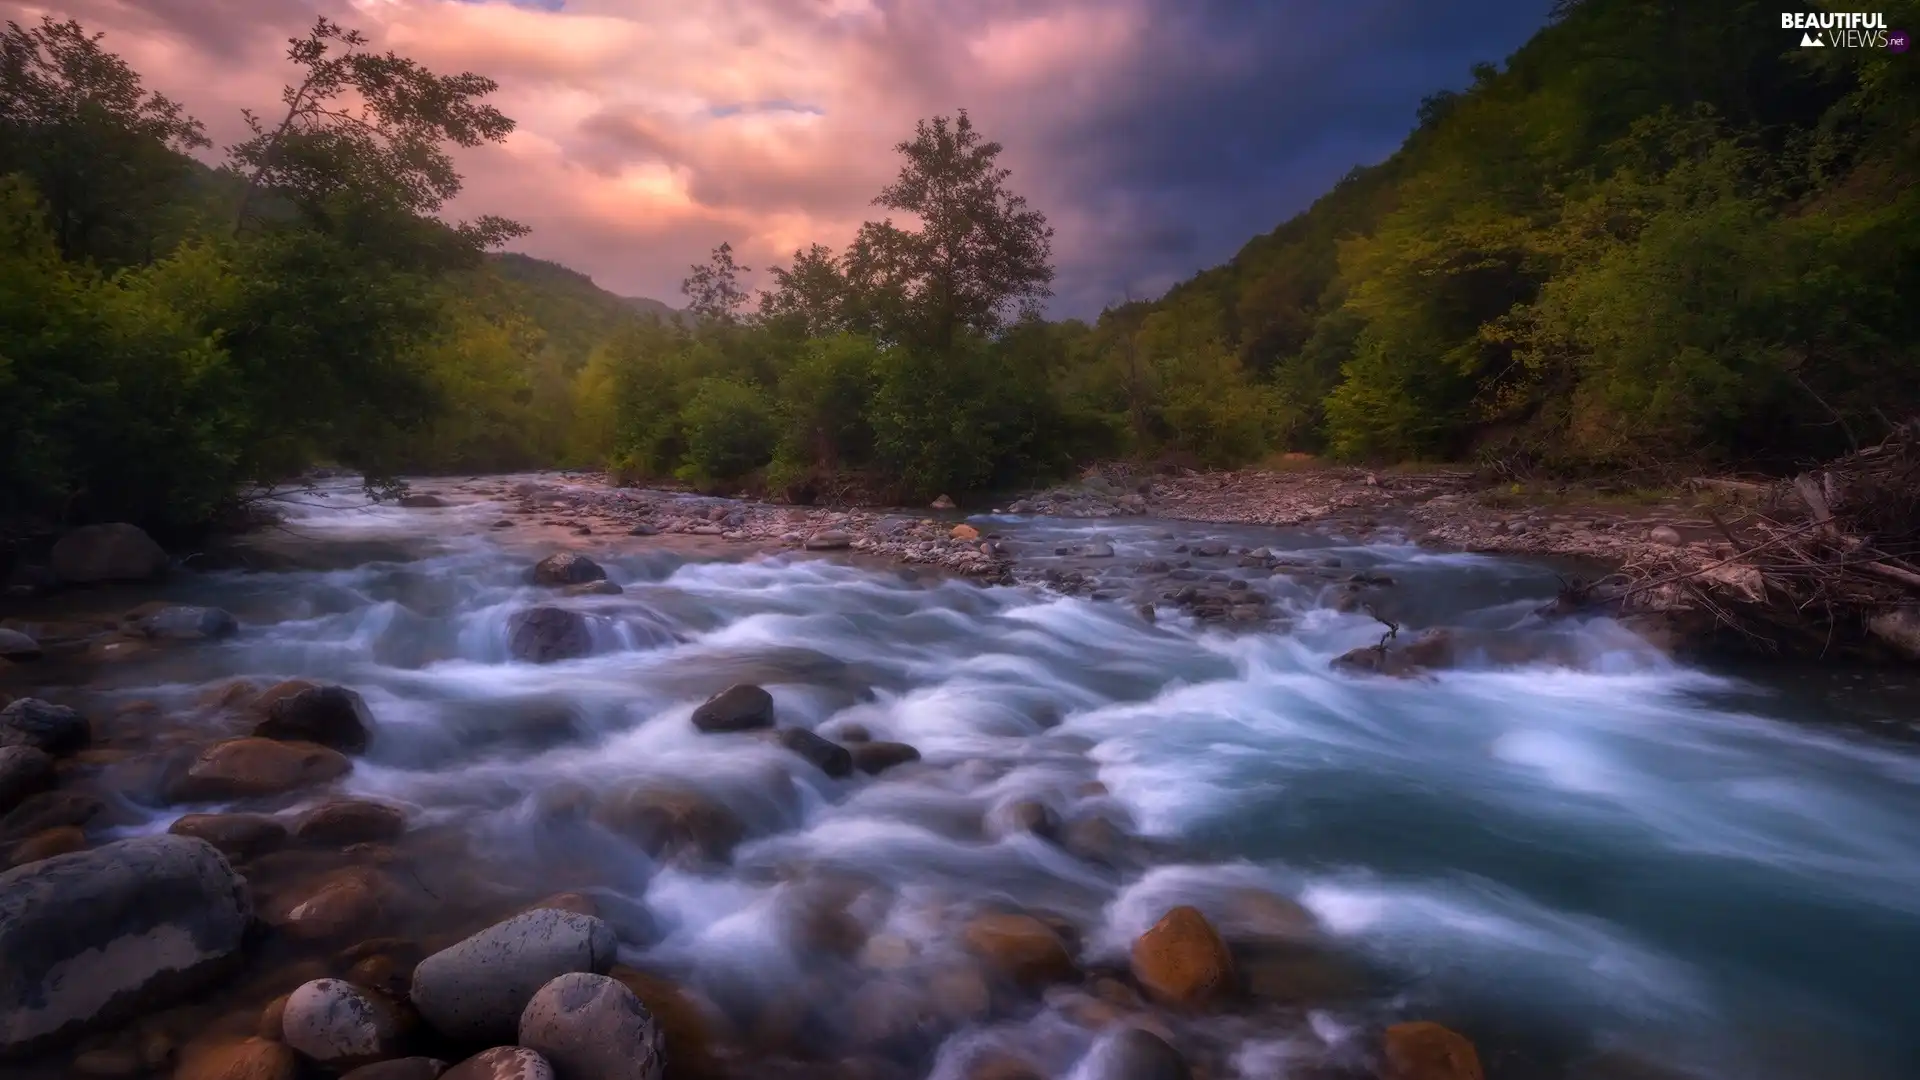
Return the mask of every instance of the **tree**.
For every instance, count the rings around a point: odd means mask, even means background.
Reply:
[[[911,341],[950,351],[962,331],[994,335],[1012,318],[1035,313],[1051,292],[1051,230],[1043,216],[1005,186],[1012,173],[997,164],[1002,145],[983,140],[964,109],[955,118],[940,116],[917,124],[915,137],[895,147],[906,160],[897,179],[873,203],[918,217],[919,231],[901,229],[890,220],[863,225],[847,258],[848,276],[866,297],[865,316],[886,339]]]
[[[469,72],[441,77],[405,56],[365,52],[366,37],[321,17],[304,38],[290,39],[287,57],[305,73],[299,83],[283,87],[284,114],[272,125],[250,110],[244,113],[252,137],[228,149],[231,165],[247,178],[237,217],[243,229],[263,193],[286,200],[308,219],[331,222],[344,206],[363,214],[372,209],[390,216],[433,218],[463,187],[446,144],[467,148],[503,141],[515,128],[514,121],[481,100],[499,89],[495,81]],[[454,227],[457,235],[476,250],[494,246],[528,232],[522,224],[490,215]]]
[[[32,29],[10,21],[0,39],[0,162],[27,175],[48,206],[48,225],[63,259],[93,259],[116,265],[155,259],[159,209],[174,197],[191,164],[180,152],[210,145],[200,124],[164,95],[145,92],[139,76],[121,58],[100,48],[100,34],[89,34],[75,21],[58,22],[49,16]]]
[[[738,280],[742,274],[751,273],[751,268],[735,263],[730,243],[724,242],[713,250],[708,263],[692,266],[690,276],[682,282],[681,292],[689,298],[688,311],[699,318],[729,326],[738,320],[738,309],[746,302],[747,292]]]
[[[791,267],[771,267],[770,272],[776,287],[761,294],[761,316],[802,338],[820,338],[833,334],[846,324],[849,286],[845,275],[830,248],[815,243],[808,250],[795,252]]]

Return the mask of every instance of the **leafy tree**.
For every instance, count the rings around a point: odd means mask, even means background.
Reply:
[[[740,282],[740,276],[751,272],[751,268],[736,263],[730,243],[724,242],[712,251],[709,262],[691,267],[691,273],[682,283],[681,292],[689,298],[688,311],[697,317],[723,325],[731,325],[737,321],[739,309],[745,304],[748,294]]]
[[[875,205],[912,214],[919,220],[919,231],[904,230],[889,220],[864,225],[847,257],[848,276],[871,298],[865,320],[888,340],[910,340],[940,349],[952,348],[963,333],[990,335],[1003,328],[1009,317],[1034,313],[1051,291],[1051,230],[1043,216],[1005,186],[1012,173],[997,163],[1003,146],[983,139],[963,109],[953,118],[942,116],[918,123],[915,137],[896,146],[905,161],[897,180],[874,199]]]
[[[281,117],[271,121],[249,110],[244,115],[252,137],[228,149],[230,162],[247,179],[237,216],[244,227],[263,193],[290,203],[309,219],[331,224],[345,206],[362,213],[374,208],[387,216],[431,218],[462,189],[448,146],[472,148],[506,139],[515,123],[483,99],[499,89],[493,80],[471,73],[439,76],[408,57],[367,52],[365,35],[320,17],[305,37],[290,39],[287,58],[303,72],[300,82],[283,87]],[[477,251],[525,234],[527,228],[504,218],[485,216],[455,228],[459,236]]]
[[[48,208],[48,223],[58,252],[65,259],[90,259],[117,266],[158,258],[166,206],[177,197],[193,166],[180,152],[210,145],[199,122],[186,115],[179,103],[145,90],[139,77],[121,58],[102,49],[100,34],[88,34],[78,23],[45,17],[33,28],[9,21],[0,37],[0,161],[29,177]]]
[[[804,338],[825,338],[847,326],[850,284],[831,248],[815,243],[809,249],[795,252],[791,267],[774,267],[769,271],[776,287],[761,294],[761,316],[783,332]]]

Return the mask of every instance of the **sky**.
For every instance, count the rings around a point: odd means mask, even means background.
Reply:
[[[986,137],[1002,143],[1012,185],[1055,226],[1055,317],[1089,317],[1127,297],[1153,297],[1307,207],[1353,166],[1381,161],[1402,141],[1425,94],[1468,85],[1474,61],[1501,62],[1543,24],[1551,0],[16,0],[0,0],[0,15],[22,21],[47,13],[78,19],[143,74],[148,86],[183,102],[221,146],[243,136],[241,108],[270,112],[291,72],[284,44],[322,13],[442,72],[475,71],[501,84],[492,101],[519,124],[504,144],[460,155],[467,185],[449,216],[505,215],[533,228],[513,248],[581,270],[612,291],[682,303],[678,283],[719,242],[730,242],[755,283],[806,244],[845,245],[863,221],[884,216],[870,201],[898,172],[897,146],[922,118],[966,108]]]

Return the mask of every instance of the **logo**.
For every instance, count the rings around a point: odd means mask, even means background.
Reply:
[[[1906,52],[1910,46],[1910,36],[1905,30],[1894,30],[1887,33],[1887,47],[1889,51],[1897,54]]]
[[[1851,12],[1788,12],[1781,15],[1782,29],[1802,31],[1799,46],[1807,48],[1888,48],[1896,52],[1905,51],[1907,39],[1905,32],[1895,31],[1890,33],[1883,13]],[[1903,44],[1894,45],[1896,35]]]

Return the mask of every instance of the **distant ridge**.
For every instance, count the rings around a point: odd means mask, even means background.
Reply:
[[[652,314],[670,321],[683,321],[684,313],[663,301],[646,297],[625,297],[607,290],[595,283],[589,275],[555,262],[517,253],[491,253],[488,258],[496,272],[507,279],[544,292],[560,292],[573,293],[581,300],[608,305],[616,304],[643,315]]]

